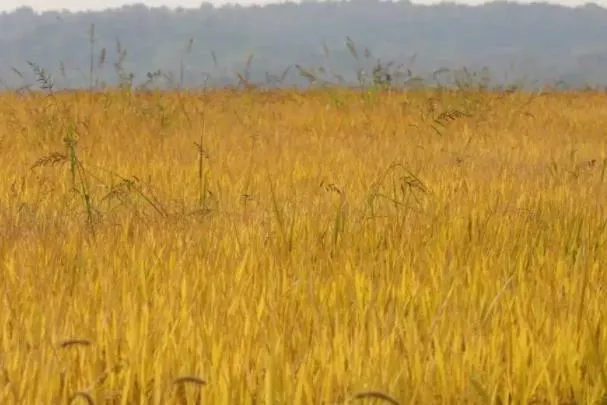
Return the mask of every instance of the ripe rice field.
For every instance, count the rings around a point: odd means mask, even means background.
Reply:
[[[607,94],[597,92],[545,93],[427,90],[399,92],[328,89],[304,91],[230,91],[133,94],[119,91],[0,95],[0,404],[424,404],[607,404]]]

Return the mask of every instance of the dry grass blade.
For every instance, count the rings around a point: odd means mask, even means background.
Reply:
[[[176,387],[176,395],[178,403],[183,404],[187,404],[188,402],[186,394],[185,384],[192,384],[199,387],[198,394],[198,398],[195,403],[200,403],[200,397],[202,394],[202,387],[208,383],[206,381],[196,376],[182,376],[175,379],[173,383]]]
[[[351,55],[357,60],[359,59],[358,54],[355,43],[350,37],[347,37],[346,40],[346,45]]]
[[[448,303],[452,295],[455,286],[456,280],[454,279],[451,283],[450,287],[441,305],[437,310],[432,320],[430,328],[430,335],[433,335],[435,329],[437,325],[439,320],[445,311]]]
[[[504,295],[507,289],[513,281],[514,279],[514,275],[511,275],[504,284],[500,291],[496,295],[492,300],[484,314],[481,320],[481,325],[485,324],[485,323],[489,318],[493,309],[502,296]]]
[[[246,77],[248,75],[243,76],[240,72],[238,72],[236,73],[239,80],[239,84],[241,84],[248,90],[254,90],[258,87],[257,86],[249,81]]]
[[[52,76],[46,72],[46,70],[41,67],[36,63],[29,60],[27,63],[33,71],[36,77],[36,80],[39,84],[41,89],[45,90],[52,94],[54,93],[54,82]]]
[[[307,79],[310,83],[314,83],[318,81],[318,79],[316,75],[309,69],[305,69],[299,65],[295,65],[295,67],[298,71],[301,77]]]
[[[201,386],[206,385],[207,385],[207,381],[196,376],[182,376],[174,379],[173,384],[177,385],[178,384],[184,384],[189,383]]]
[[[42,157],[36,160],[30,169],[34,169],[38,167],[42,167],[50,165],[53,166],[58,164],[67,162],[69,158],[65,154],[57,152],[52,153]]]
[[[389,395],[379,391],[370,391],[366,392],[362,392],[354,395],[353,398],[357,400],[362,399],[370,398],[377,399],[387,402],[393,405],[400,405],[399,401]]]
[[[92,341],[85,339],[69,339],[60,342],[60,347],[63,348],[67,348],[73,346],[88,346],[92,345]]]

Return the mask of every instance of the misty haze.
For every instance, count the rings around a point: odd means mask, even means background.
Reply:
[[[191,87],[234,84],[243,78],[258,85],[286,85],[316,83],[352,83],[379,65],[390,68],[394,78],[442,80],[435,72],[466,67],[468,73],[486,81],[529,86],[548,83],[566,87],[603,86],[607,81],[607,10],[592,4],[576,8],[544,4],[525,5],[503,2],[474,6],[448,4],[420,6],[405,2],[381,2],[370,0],[359,0],[348,2],[311,2],[249,7],[235,5],[215,7],[207,3],[196,9],[149,8],[140,4],[98,12],[51,12],[37,13],[26,7],[0,15],[0,77],[6,87],[20,87],[35,79],[28,62],[33,62],[52,74],[58,87],[78,87],[110,85],[127,80],[138,85],[157,78],[159,82]]]

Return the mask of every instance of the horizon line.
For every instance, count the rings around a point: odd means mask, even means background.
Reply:
[[[390,0],[283,0],[279,1],[273,1],[250,3],[228,1],[219,3],[217,2],[201,1],[199,6],[166,5],[149,5],[139,1],[110,7],[66,8],[42,8],[29,5],[22,5],[18,7],[5,9],[0,8],[0,13],[9,14],[25,9],[31,9],[35,14],[52,13],[89,13],[113,11],[140,6],[144,7],[151,10],[166,9],[173,11],[184,10],[184,11],[195,10],[199,10],[203,5],[207,4],[217,9],[232,6],[238,6],[244,8],[274,6],[286,4],[321,3],[341,3],[375,1],[382,3],[409,3],[415,6],[424,6],[428,7],[444,5],[454,5],[468,7],[480,7],[497,3],[503,3],[515,5],[540,5],[559,6],[572,9],[581,8],[592,6],[607,10],[607,5],[604,6],[593,1],[581,1],[574,4],[568,4],[556,1],[538,0],[518,1],[508,0],[491,0],[479,2],[448,1],[444,0],[432,1]]]

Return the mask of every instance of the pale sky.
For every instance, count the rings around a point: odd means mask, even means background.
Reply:
[[[0,11],[11,11],[22,6],[29,6],[38,11],[65,9],[73,11],[86,10],[102,10],[108,8],[115,8],[127,4],[138,3],[142,3],[148,6],[160,6],[165,5],[171,8],[177,7],[194,8],[199,7],[203,0],[0,0]],[[280,0],[207,0],[211,3],[219,5],[231,2],[245,5],[257,3],[270,3],[274,2],[278,3],[283,2]],[[558,3],[570,6],[582,5],[592,0],[550,0],[549,3]],[[413,3],[420,4],[430,4],[439,2],[442,0],[412,0]],[[456,3],[481,4],[487,0],[466,0],[468,1],[455,0]],[[607,7],[607,0],[594,0],[595,3],[603,7]],[[522,0],[519,2],[526,3],[532,2],[534,0]]]

